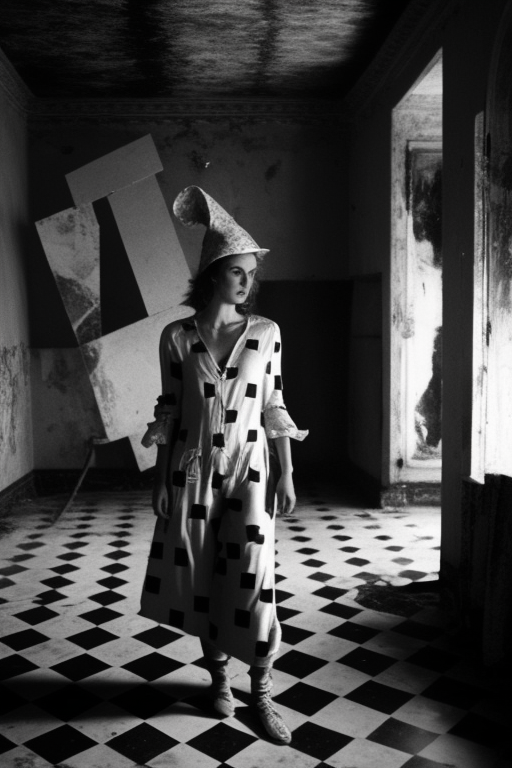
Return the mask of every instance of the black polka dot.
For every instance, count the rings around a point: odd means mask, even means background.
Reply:
[[[154,594],[159,594],[160,591],[161,579],[155,576],[147,575],[145,581],[145,591]]]
[[[247,387],[245,395],[247,397],[255,398],[257,393],[257,385],[255,384],[250,383],[246,385],[248,386]]]
[[[177,566],[189,566],[189,561],[188,554],[186,549],[178,547],[175,547],[175,551],[174,564]]]
[[[212,477],[212,482],[211,484],[213,489],[221,489],[225,476],[215,471],[214,470]]]
[[[223,448],[225,445],[224,435],[221,433],[217,433],[213,435],[212,441],[212,445],[216,447]]]
[[[192,331],[196,330],[195,324],[190,322],[184,321],[181,324],[183,330],[188,331]]]
[[[199,612],[207,613],[209,610],[209,597],[203,596],[194,596],[194,611]]]
[[[249,469],[248,478],[249,481],[259,483],[260,481],[260,472],[250,467]]]
[[[172,484],[177,487],[185,487],[186,483],[186,472],[178,470],[173,472],[172,479]]]
[[[273,378],[275,378],[275,389],[278,390],[282,390],[282,379],[280,375],[277,375]]]
[[[251,615],[249,611],[241,609],[235,609],[234,624],[239,627],[244,628],[250,628],[250,623]]]
[[[257,351],[258,350],[259,342],[257,339],[248,339],[246,342],[246,348]]]
[[[271,362],[270,360],[267,364],[266,368],[266,372],[267,374],[271,374],[271,368],[272,370]]]
[[[170,366],[171,376],[179,380],[182,380],[182,364],[178,362],[171,362]]]
[[[257,641],[255,645],[255,656],[260,657],[265,657],[269,655],[270,647],[268,641]]]
[[[281,345],[281,343],[279,342],[275,342],[274,348],[274,352],[276,353],[280,351]]]
[[[259,598],[261,602],[270,603],[274,602],[273,601],[273,589],[272,588],[268,589],[262,589],[260,593],[260,598]]]
[[[232,379],[237,377],[238,373],[238,367],[228,367],[224,370],[226,370],[226,378],[228,379]]]
[[[210,622],[209,627],[209,639],[214,640],[216,640],[218,636],[218,627],[214,624]]]
[[[172,626],[181,629],[183,628],[185,615],[183,611],[176,610],[174,609],[170,609],[168,623]]]
[[[176,405],[176,397],[174,393],[168,393],[158,396],[157,401],[160,406],[167,405]]]
[[[218,557],[217,560],[215,571],[217,574],[225,576],[227,573],[227,563],[226,558],[222,557]]]
[[[257,430],[249,430],[248,433],[247,442],[256,442],[257,440],[258,434]]]
[[[204,385],[204,397],[207,398],[215,397],[216,392],[215,391],[215,386],[209,382],[205,382]]]
[[[157,559],[163,559],[163,542],[152,542],[150,553],[150,558]]]
[[[225,504],[226,508],[238,512],[242,511],[243,507],[243,503],[242,499],[230,497],[225,499]]]
[[[253,542],[257,544],[263,544],[265,539],[264,535],[260,533],[260,526],[256,525],[246,525],[246,534],[248,542]]]
[[[190,519],[199,519],[206,520],[206,506],[199,504],[193,504],[191,508],[190,515]]]
[[[254,589],[256,584],[256,574],[252,573],[242,573],[240,580],[240,588],[245,589]]]
[[[265,416],[263,410],[261,413],[260,419],[260,423],[263,428],[265,425]]]
[[[229,541],[226,545],[226,554],[228,559],[240,559],[240,545],[237,543],[229,543]]]
[[[191,350],[195,353],[203,353],[207,352],[206,346],[205,346],[203,342],[199,340],[193,344],[192,343]]]
[[[237,419],[238,411],[236,410],[232,410],[228,409],[225,413],[225,423],[235,423]]]
[[[186,442],[186,441],[188,434],[188,430],[186,429],[181,429],[179,433],[179,438],[178,436],[179,441]]]

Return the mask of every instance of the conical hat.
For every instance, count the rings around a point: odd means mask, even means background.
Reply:
[[[196,186],[189,186],[180,192],[174,201],[173,208],[174,213],[183,226],[192,227],[203,225],[207,228],[203,241],[199,267],[199,273],[215,261],[226,256],[238,254],[251,253],[266,254],[269,250],[260,248],[247,232],[211,197],[200,188]]]

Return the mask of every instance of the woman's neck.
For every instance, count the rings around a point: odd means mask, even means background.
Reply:
[[[207,326],[214,329],[220,329],[224,327],[243,323],[246,318],[237,312],[236,305],[219,302],[213,299],[204,310],[197,314],[197,318],[200,324]]]

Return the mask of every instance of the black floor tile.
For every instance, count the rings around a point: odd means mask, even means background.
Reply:
[[[422,750],[438,737],[439,734],[431,732],[393,718],[389,718],[366,738],[371,741],[387,746],[391,748],[412,754],[416,754]]]
[[[439,627],[425,624],[411,620],[407,620],[393,627],[391,631],[411,637],[428,641],[432,641],[443,634],[443,629]]]
[[[340,663],[363,672],[372,676],[379,674],[391,666],[396,663],[396,659],[387,656],[361,647],[360,646],[337,660]]]
[[[16,744],[0,734],[0,754],[4,754],[12,749],[16,748]]]
[[[24,674],[38,668],[36,665],[22,656],[17,654],[13,654],[0,660],[0,680],[6,680],[19,675]]]
[[[0,686],[0,717],[27,704],[27,699],[21,696],[15,691],[11,690],[5,686]]]
[[[15,617],[33,626],[49,620],[59,615],[58,613],[43,606],[37,608],[31,609],[15,614]]]
[[[345,698],[381,712],[390,715],[412,698],[414,695],[373,681],[368,681],[345,696]]]
[[[54,603],[62,600],[68,597],[64,594],[63,594],[56,590],[50,590],[40,593],[35,597],[34,601],[42,605],[46,605]]]
[[[345,622],[329,631],[328,634],[357,643],[364,643],[376,636],[380,631],[348,621]]]
[[[319,568],[324,565],[327,564],[323,561],[311,558],[307,560],[302,562],[302,565],[309,567]]]
[[[77,645],[86,650],[90,650],[113,640],[119,639],[120,638],[116,635],[98,627],[78,633],[67,638],[67,640]]]
[[[321,582],[326,582],[336,577],[334,575],[327,573],[325,573],[320,571],[309,575],[308,578]]]
[[[276,604],[279,604],[290,598],[294,596],[293,593],[282,590],[276,589],[275,592],[275,598]]]
[[[126,599],[126,597],[117,593],[113,591],[106,591],[90,596],[88,599],[95,601],[104,606],[110,605]]]
[[[109,576],[98,581],[97,583],[101,586],[105,587],[108,589],[114,589],[127,583],[127,581],[123,579],[113,576]]]
[[[370,563],[371,562],[363,558],[353,557],[354,558],[350,558],[345,561],[347,564],[356,566],[360,567],[364,565],[366,565]]]
[[[423,757],[416,755],[409,760],[400,767],[403,768],[447,768],[451,768],[453,767],[448,765],[447,763],[443,763],[435,762]]]
[[[334,587],[330,586],[324,586],[319,589],[313,592],[315,595],[326,599],[333,600],[333,601],[347,593],[348,590]]]
[[[115,619],[121,616],[122,614],[108,608],[102,608],[98,609],[95,609],[79,615],[79,618],[82,618],[94,624],[98,625],[106,623]]]
[[[140,685],[123,692],[113,697],[110,701],[131,714],[145,720],[156,715],[166,709],[178,700],[177,699],[155,688],[148,685]]]
[[[63,725],[40,736],[25,742],[26,746],[52,764],[56,765],[96,745],[96,742],[74,728],[68,725]]]
[[[505,729],[500,725],[484,717],[474,713],[467,713],[448,733],[481,744],[487,747],[498,748],[505,745]],[[508,732],[506,736],[508,744],[510,742]],[[511,707],[507,702],[503,707]]]
[[[41,583],[53,589],[56,589],[75,583],[71,580],[66,578],[61,575],[53,577],[41,581]]]
[[[281,624],[282,636],[282,641],[288,644],[294,645],[306,639],[315,633],[304,629],[292,626],[293,625]]]
[[[291,746],[295,749],[316,758],[320,760],[328,760],[329,757],[340,750],[352,741],[351,737],[347,736],[342,733],[336,732],[310,722],[306,722],[292,733],[292,741]]]
[[[299,614],[300,611],[292,609],[287,608],[283,606],[277,605],[276,609],[277,617],[280,622],[284,622],[289,619]]]
[[[308,547],[305,547],[300,549],[296,550],[298,553],[306,555],[311,555],[316,553],[320,550]]]
[[[319,610],[322,612],[337,616],[341,618],[348,619],[361,612],[360,610],[352,608],[348,606],[333,601],[329,604],[324,606]]]
[[[117,550],[114,552],[112,552],[105,555],[105,557],[106,557],[113,560],[119,560],[130,556],[130,553],[125,552],[121,550]]]
[[[440,649],[429,646],[420,649],[407,658],[407,662],[438,672],[442,673],[447,671],[460,661],[460,658],[456,655]]]
[[[0,641],[9,647],[16,651],[23,650],[46,641],[50,638],[36,630],[28,629],[30,630],[23,630],[1,638]]]
[[[34,700],[34,702],[39,708],[64,721],[65,722],[78,716],[101,703],[102,699],[78,685],[68,685]]]
[[[102,567],[101,570],[113,574],[119,573],[123,571],[128,570],[128,566],[125,565],[120,563],[113,563],[113,564]]]
[[[318,669],[328,663],[324,660],[301,652],[297,650],[292,650],[277,659],[274,663],[274,668],[292,675],[300,679],[304,678]]]
[[[154,648],[160,648],[165,646],[176,640],[180,639],[183,635],[160,626],[148,629],[134,636],[134,638]]]
[[[79,568],[70,564],[65,564],[49,569],[61,575],[75,571],[79,570]]]
[[[107,746],[131,760],[138,765],[143,765],[180,743],[174,739],[157,729],[146,723],[143,723],[114,738],[107,742]]]
[[[225,762],[242,750],[254,742],[256,738],[250,735],[235,729],[224,723],[220,723],[186,743],[190,746],[220,762]]]
[[[57,556],[58,559],[69,562],[84,557],[84,555],[80,553],[74,552],[69,552],[62,555]]]
[[[339,698],[333,694],[310,685],[301,682],[292,686],[282,693],[274,697],[275,702],[306,715],[311,716],[315,714],[337,698]]]
[[[155,652],[123,665],[122,668],[126,669],[149,681],[158,679],[178,669],[184,665],[180,662],[174,660]]]
[[[0,575],[5,577],[12,576],[25,571],[28,570],[26,567],[17,565],[5,566],[7,567],[0,568]]]
[[[85,678],[98,673],[108,668],[109,665],[87,654],[82,654],[50,667],[50,668],[74,682],[77,682]]]

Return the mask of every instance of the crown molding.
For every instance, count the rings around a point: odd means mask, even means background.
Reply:
[[[342,100],[341,107],[343,113],[353,120],[368,106],[377,93],[400,75],[414,54],[424,43],[426,39],[439,37],[449,18],[456,13],[463,0],[412,0],[396,23],[388,37],[370,64],[356,84]]]
[[[344,120],[339,100],[218,99],[48,99],[38,98],[33,101],[30,112],[30,124],[45,122],[97,122],[110,121],[134,122],[145,121],[170,122],[189,121],[193,119],[219,120],[224,119],[241,121],[262,122],[271,121],[297,123],[327,123],[338,124]]]
[[[30,112],[32,103],[35,97],[0,48],[0,87],[6,96],[10,104],[19,112],[26,115]]]

